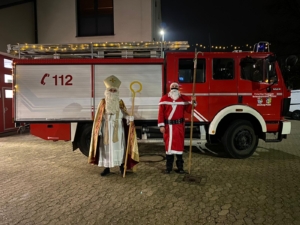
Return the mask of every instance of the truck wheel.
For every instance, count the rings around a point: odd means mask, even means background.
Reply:
[[[229,127],[225,133],[222,138],[222,144],[223,144],[226,151],[234,158],[242,159],[243,158],[247,158],[251,156],[253,154],[257,147],[258,143],[258,137],[255,133],[253,128],[250,122],[243,120],[235,120]]]
[[[300,119],[300,110],[295,110],[295,112],[294,110],[291,116],[293,118],[291,119],[298,120]]]
[[[80,150],[84,155],[88,157],[89,153],[90,142],[92,129],[92,124],[87,124],[83,126],[83,127],[79,141]]]

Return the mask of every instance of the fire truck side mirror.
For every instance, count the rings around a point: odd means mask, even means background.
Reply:
[[[285,65],[288,70],[289,71],[291,67],[292,67],[296,65],[298,61],[298,57],[295,55],[290,55],[292,56],[287,57],[285,61]]]

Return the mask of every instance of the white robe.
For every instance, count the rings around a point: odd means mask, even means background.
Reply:
[[[98,166],[101,167],[108,167],[110,168],[115,166],[119,166],[124,162],[123,157],[124,159],[125,147],[125,143],[124,128],[122,120],[123,116],[122,110],[120,110],[119,113],[119,118],[117,118],[118,122],[118,141],[114,143],[113,142],[113,135],[114,125],[116,118],[116,114],[112,115],[104,114],[103,117],[101,128],[101,132],[99,132],[100,136],[104,134],[104,129],[107,119],[108,125],[108,132],[109,134],[108,145],[104,145],[104,140],[103,136],[101,136],[99,146],[99,157]]]

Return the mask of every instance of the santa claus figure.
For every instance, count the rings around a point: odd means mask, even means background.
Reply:
[[[170,84],[170,92],[162,97],[159,103],[158,124],[160,130],[163,135],[165,144],[166,158],[166,168],[165,173],[168,174],[172,171],[174,159],[174,155],[176,155],[176,164],[177,168],[176,172],[181,173],[186,173],[183,169],[184,160],[182,156],[184,148],[185,124],[184,113],[186,112],[191,113],[192,106],[191,103],[196,104],[195,97],[192,98],[193,102],[188,96],[182,95],[179,91],[179,84],[175,82]]]

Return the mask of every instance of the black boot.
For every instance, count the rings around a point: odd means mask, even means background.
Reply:
[[[124,164],[122,163],[119,168],[120,168],[121,176],[123,176],[124,172]]]
[[[166,174],[170,174],[171,170],[172,171],[174,159],[174,155],[166,155],[166,170],[163,172]]]
[[[105,168],[101,174],[99,175],[104,176],[105,176],[110,173],[110,168]]]
[[[176,161],[176,165],[178,169],[177,168],[176,172],[181,174],[185,174],[185,171],[183,169],[183,165],[184,161],[183,160],[182,155],[176,155],[177,159]]]

